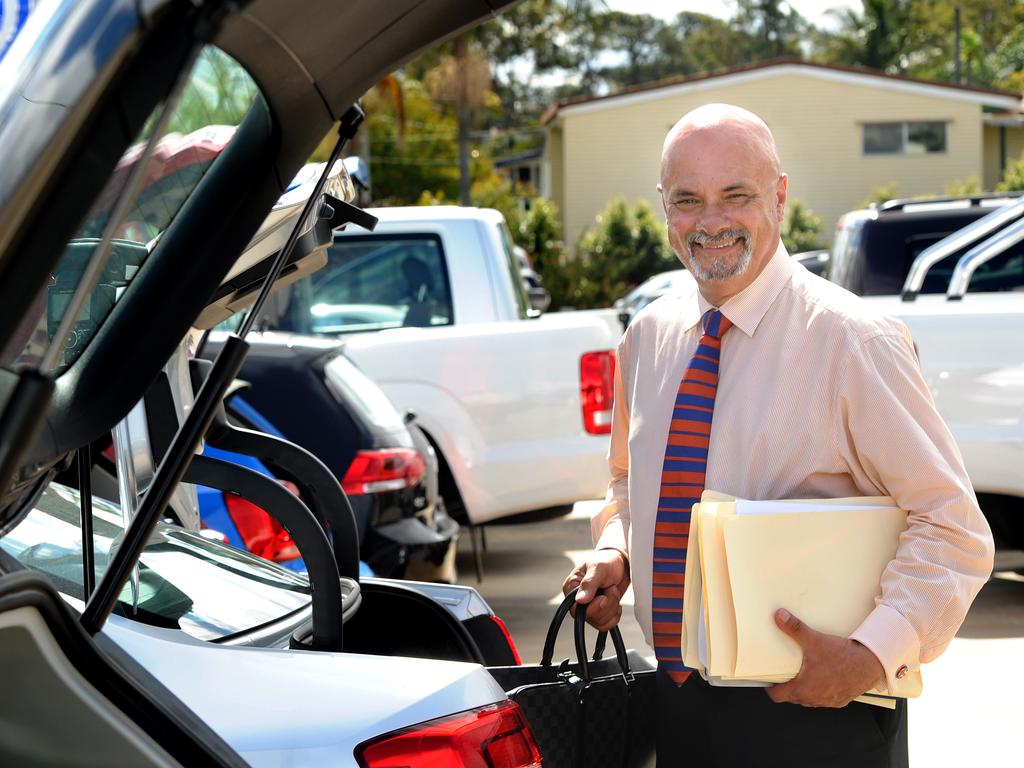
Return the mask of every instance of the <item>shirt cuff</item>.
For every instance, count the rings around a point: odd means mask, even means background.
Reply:
[[[878,659],[884,669],[889,693],[897,689],[897,680],[901,679],[910,671],[916,670],[920,664],[920,641],[914,628],[902,614],[887,605],[879,604],[850,636],[852,640],[859,642],[870,650]]]
[[[598,550],[603,549],[612,549],[620,551],[628,559],[628,544],[624,526],[621,520],[609,520],[595,541],[594,548]]]

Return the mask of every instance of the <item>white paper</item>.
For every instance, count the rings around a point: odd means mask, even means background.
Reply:
[[[886,506],[876,505],[832,505],[808,503],[796,503],[789,501],[754,501],[737,499],[735,503],[735,514],[740,515],[756,515],[805,512],[813,511],[822,512],[845,511],[861,511],[887,508]]]
[[[708,666],[707,653],[707,630],[705,620],[705,606],[703,593],[702,589],[700,601],[700,616],[697,635],[698,645],[698,657],[701,664],[706,671]]]

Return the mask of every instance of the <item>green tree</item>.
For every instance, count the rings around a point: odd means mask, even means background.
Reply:
[[[805,19],[788,4],[780,0],[736,0],[737,9],[731,24],[746,35],[748,57],[752,60],[772,59],[786,56],[801,57],[800,44],[809,26]]]
[[[472,31],[457,35],[453,43],[452,54],[442,56],[435,67],[426,73],[424,82],[436,101],[454,107],[456,121],[459,180],[459,200],[464,205],[471,204],[470,134],[475,116],[479,116],[490,92],[491,76],[490,66],[480,47],[475,42]]]
[[[819,34],[817,44],[817,57],[831,63],[863,66],[887,72],[901,72],[907,67],[906,55],[912,32],[910,25],[911,15],[910,2],[906,0],[864,0],[861,12],[851,8],[830,11],[836,19],[838,28],[834,34]]]
[[[197,61],[191,78],[174,110],[166,132],[187,134],[209,125],[238,125],[251,105],[258,91],[250,75],[232,57],[216,48],[209,47],[204,48]],[[148,125],[143,134],[148,137],[153,125]]]
[[[396,106],[388,95],[372,90],[363,100],[367,115],[365,126],[368,136],[374,200],[379,204],[410,204],[416,201],[424,191],[442,195],[449,199],[458,199],[457,129],[453,117],[438,107],[420,81],[401,78],[406,131],[400,136],[399,127],[402,123],[397,114]]]
[[[781,229],[781,236],[786,249],[792,254],[822,248],[820,237],[822,226],[822,219],[811,211],[799,199],[790,199],[787,204],[786,214]]]

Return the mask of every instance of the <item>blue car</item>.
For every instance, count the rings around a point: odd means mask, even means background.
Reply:
[[[292,538],[281,524],[253,503],[241,497],[204,486],[197,486],[200,516],[203,528],[223,534],[226,542],[237,548],[250,551],[292,570],[303,572],[307,569]],[[261,431],[276,437],[285,438],[282,433],[237,393],[227,404],[229,411],[242,416]],[[274,476],[259,459],[206,445],[202,455],[235,463],[270,477]],[[373,576],[375,572],[364,562],[360,561],[360,577]],[[296,493],[297,489],[286,481],[280,481]]]

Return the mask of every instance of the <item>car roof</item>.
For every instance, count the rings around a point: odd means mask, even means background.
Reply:
[[[466,206],[456,206],[443,205],[439,206],[411,206],[372,208],[366,209],[382,222],[397,221],[422,221],[483,220],[494,222],[499,222],[503,220],[502,214],[495,209]]]

